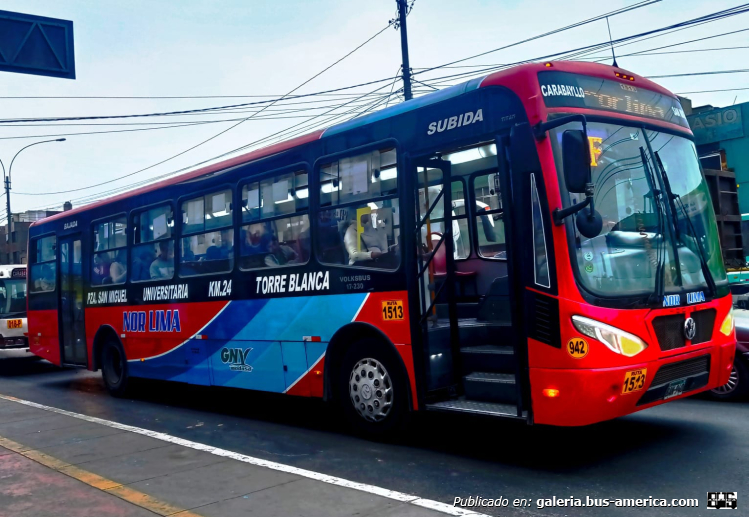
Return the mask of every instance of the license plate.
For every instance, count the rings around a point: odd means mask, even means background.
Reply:
[[[622,394],[626,394],[641,390],[644,388],[646,379],[647,369],[639,369],[626,372],[623,384]]]
[[[663,399],[666,399],[678,396],[682,394],[684,390],[686,382],[686,379],[679,379],[681,380],[672,381],[667,387],[666,392]]]
[[[402,320],[404,319],[403,300],[390,300],[388,301],[382,301],[382,308],[383,320],[387,321]]]
[[[23,324],[22,319],[11,319],[7,320],[7,328],[10,329],[18,329],[22,328]]]

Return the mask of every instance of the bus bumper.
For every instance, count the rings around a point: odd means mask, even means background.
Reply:
[[[733,363],[735,352],[735,343],[729,343],[656,360],[622,367],[599,369],[558,369],[530,368],[530,376],[532,404],[535,423],[562,426],[582,426],[615,418],[720,386],[727,382]],[[626,372],[640,369],[647,369],[645,384],[642,389],[623,395],[623,388]],[[669,386],[679,383],[682,378],[686,380],[682,395],[668,396]],[[708,369],[704,372],[694,365],[707,355],[709,358]],[[668,366],[663,372],[673,374],[660,376],[667,381],[653,384],[657,371]]]
[[[26,337],[22,336],[8,337],[4,337],[0,336],[0,350],[17,349],[28,349],[29,347],[28,341]]]

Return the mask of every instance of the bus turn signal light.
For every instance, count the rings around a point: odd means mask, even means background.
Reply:
[[[730,336],[734,330],[734,325],[733,310],[731,309],[725,318],[723,322],[720,327],[720,332],[726,336]]]
[[[546,397],[553,398],[558,397],[560,393],[558,389],[547,388],[542,390],[543,395],[548,396]]]
[[[578,331],[585,335],[595,339],[601,342],[614,352],[629,357],[633,357],[646,349],[648,345],[638,337],[615,327],[582,316],[574,315],[572,319],[573,324]]]

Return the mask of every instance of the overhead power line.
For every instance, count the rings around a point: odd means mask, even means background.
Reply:
[[[679,92],[678,95],[694,94],[703,93],[723,92],[734,91],[749,90],[749,88],[745,87],[743,88],[735,88],[723,89],[703,90],[699,91]]]
[[[647,79],[655,79],[668,78],[681,77],[698,76],[709,75],[726,74],[741,73],[745,73],[749,72],[749,69],[740,69],[738,70],[710,71],[704,72],[695,72],[678,74],[674,74],[654,76],[648,76]]]
[[[618,58],[629,57],[639,57],[646,56],[665,55],[676,54],[691,53],[708,52],[732,50],[749,49],[749,46],[734,46],[732,47],[724,47],[700,49],[695,49],[676,51],[654,52],[649,52],[645,51],[634,54],[622,55]],[[598,62],[609,59],[608,57],[594,58]]]
[[[613,44],[626,44],[639,38],[654,37],[670,31],[683,30],[690,27],[740,14],[747,11],[746,4],[732,9],[721,11],[666,27],[615,40]],[[161,178],[170,176],[216,160],[256,145],[269,142],[273,139],[289,138],[294,135],[293,131],[309,131],[315,124],[310,124],[298,129],[294,129],[311,121],[308,121],[293,125],[285,130],[275,133],[264,138],[197,164],[154,178],[143,180],[143,183],[149,183]],[[465,78],[469,75],[483,74],[487,72],[525,62],[546,59],[554,59],[570,55],[570,53],[585,51],[597,51],[603,46],[608,47],[611,42],[607,41],[602,43],[540,57],[531,60],[499,66],[489,70],[476,70],[460,74],[455,74],[429,79],[423,79],[422,82],[434,84],[435,79],[443,82],[460,78]],[[107,191],[89,196],[85,201],[106,196],[111,192]],[[420,71],[419,74],[451,65],[452,63]],[[379,87],[365,95],[369,95],[383,88]],[[121,187],[125,190],[132,187],[132,184]],[[316,119],[327,114],[321,114],[311,118]],[[327,120],[323,120],[320,124],[330,123]],[[389,82],[392,78],[382,80]],[[332,117],[339,117],[342,115],[338,114]],[[607,15],[602,15],[599,20]],[[368,84],[375,84],[375,81]],[[640,2],[645,4],[648,2]]]
[[[333,115],[315,124],[309,124],[310,121],[300,122],[285,129],[264,137],[232,150],[191,165],[154,177],[75,199],[65,199],[77,205],[86,204],[136,188],[159,181],[216,161],[251,147],[262,145],[272,145],[274,141],[292,138],[301,134],[308,133],[320,127],[327,127],[338,119],[353,113],[357,108],[346,112]],[[36,209],[62,206],[63,200],[59,202],[40,206]],[[388,86],[383,85],[370,92],[363,94],[362,98]],[[338,107],[344,107],[359,99],[353,99]],[[320,117],[327,115],[327,113],[318,115]],[[392,79],[398,79],[397,75]]]
[[[176,129],[201,125],[223,123],[243,120],[247,117],[215,120],[206,120],[190,122],[146,123],[147,124],[161,124],[155,127],[142,127],[131,129],[105,130],[78,132],[24,135],[0,137],[0,140],[23,139],[29,138],[86,136],[130,132],[136,132],[169,129]],[[332,105],[320,106],[320,107],[291,110],[279,110],[279,114],[264,116],[258,116],[251,119],[253,121],[281,120],[286,119],[312,118],[316,116],[308,113],[315,110],[324,109],[329,109]],[[70,124],[62,124],[47,123],[43,124],[23,124],[19,126],[0,124],[0,127],[61,127]],[[386,100],[386,96],[378,96],[373,100]],[[367,99],[364,104],[368,106],[374,101]],[[102,124],[107,126],[119,124]],[[363,104],[357,101],[356,105]]]
[[[598,21],[627,12],[654,4],[661,0],[644,0],[630,6],[622,8],[591,18],[557,29],[528,38],[477,54],[464,58],[456,60],[428,69],[422,71],[421,73],[477,58],[516,46],[552,35]]]
[[[41,193],[24,193],[24,195],[51,195],[62,194],[86,190],[111,183],[125,178],[130,177],[165,163],[185,154],[213,140],[237,127],[277,102],[289,96],[347,58],[387,30],[393,23],[392,21],[368,39],[340,58],[294,88],[282,97],[275,100],[257,112],[210,137],[180,152],[165,159],[134,172],[124,175],[112,180],[74,189],[69,189],[61,191]]]
[[[136,114],[114,115],[83,116],[71,117],[55,117],[24,119],[4,119],[0,120],[1,124],[35,122],[46,122],[88,120],[113,119],[150,117],[159,117],[175,115],[181,115],[197,113],[206,113],[217,112],[228,109],[251,106],[272,105],[284,99],[295,99],[320,95],[323,93],[327,93],[367,86],[384,82],[389,82],[392,78],[388,77],[382,79],[371,81],[327,91],[293,96],[279,97],[271,100],[212,107],[188,110]],[[378,35],[385,31],[383,29]]]
[[[669,52],[658,53],[652,51],[665,49],[697,42],[735,34],[747,31],[749,31],[749,28],[726,32],[705,37],[689,40],[653,48],[643,50],[626,54],[622,54],[618,57],[629,57],[650,54],[666,54]],[[608,56],[592,56],[590,58],[602,60],[608,59]],[[683,52],[698,52],[703,50],[701,49],[682,51]],[[736,48],[746,48],[744,47],[733,47]]]
[[[465,80],[472,77],[478,77],[485,74],[517,65],[532,62],[551,60],[570,59],[587,53],[609,48],[611,42],[605,41],[574,49],[568,50],[512,63],[476,70],[453,74],[435,78],[425,79],[431,86],[453,83],[458,79]],[[744,4],[738,7],[713,13],[664,27],[625,37],[619,38],[612,42],[616,45],[625,44],[634,40],[643,39],[644,36],[655,37],[659,34],[673,32],[674,28],[681,30],[694,26],[749,12],[749,4]],[[414,74],[419,75],[439,67],[434,67]]]

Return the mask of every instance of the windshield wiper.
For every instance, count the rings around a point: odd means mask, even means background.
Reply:
[[[702,271],[712,296],[715,296],[717,292],[714,279],[709,269],[705,255],[705,251],[694,227],[692,221],[687,212],[683,202],[678,194],[674,194],[671,188],[669,179],[664,167],[658,151],[654,152],[657,165],[663,180],[665,190],[671,204],[674,209],[674,220],[677,236],[679,235],[678,221],[675,213],[674,201],[678,201],[681,212],[684,218],[687,222],[687,226],[697,246]]]
[[[658,303],[662,301],[665,293],[665,273],[664,275],[666,249],[665,248],[665,227],[663,219],[663,211],[661,192],[657,187],[643,147],[641,146],[639,150],[646,178],[649,185],[652,198],[653,206],[657,216],[657,228],[660,235],[660,239],[656,241],[656,265],[655,288],[654,292],[651,296],[651,303]]]

